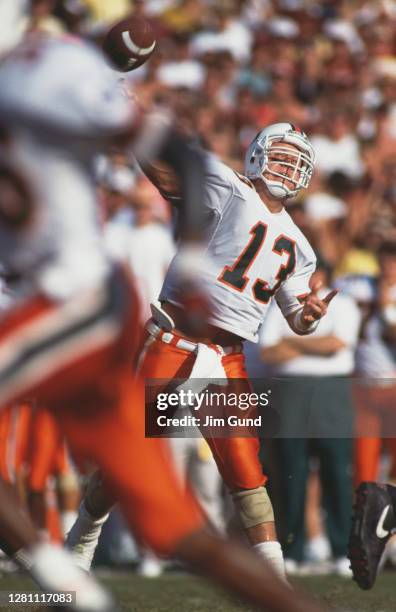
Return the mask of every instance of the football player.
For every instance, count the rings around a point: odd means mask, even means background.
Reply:
[[[172,262],[159,298],[163,306],[147,327],[150,337],[143,351],[140,366],[141,376],[147,379],[162,379],[164,388],[174,377],[188,379],[194,366],[194,377],[207,378],[207,352],[201,358],[199,346],[206,345],[228,378],[228,391],[251,391],[245,368],[242,344],[244,340],[257,341],[257,334],[271,300],[275,297],[290,327],[296,334],[305,335],[314,331],[337,291],[332,291],[322,299],[317,296],[317,284],[310,291],[308,283],[315,268],[315,256],[309,244],[286,210],[287,200],[309,186],[314,164],[314,152],[308,138],[300,129],[289,123],[278,123],[261,130],[253,140],[246,154],[244,175],[240,175],[216,159],[208,158],[205,180],[205,196],[201,205],[207,221],[206,229],[207,251],[211,259],[199,273],[202,283],[210,297],[211,309],[209,324],[203,334],[191,329],[186,320],[185,297],[176,272],[183,265],[195,266],[190,260],[186,265],[185,253],[180,251]],[[284,566],[281,548],[277,540],[272,505],[265,487],[266,479],[258,458],[259,442],[257,437],[221,437],[217,435],[207,440],[225,482],[232,494],[236,509],[248,539],[255,551],[266,559],[280,576],[284,578]],[[94,518],[99,519],[110,506],[97,507],[88,494],[83,505],[85,516],[84,526],[71,531],[70,545],[79,550],[79,561],[82,566],[88,567],[94,550]],[[180,197],[173,175],[163,168],[155,167],[142,156],[138,159],[146,174],[170,202],[177,205]],[[92,517],[91,530],[88,525],[90,512]],[[80,546],[82,537],[86,542],[85,548]]]

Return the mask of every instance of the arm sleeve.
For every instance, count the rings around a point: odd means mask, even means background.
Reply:
[[[300,299],[310,293],[309,282],[311,276],[315,270],[316,264],[316,260],[309,261],[287,279],[281,286],[276,293],[275,299],[285,318],[300,307],[301,305]]]

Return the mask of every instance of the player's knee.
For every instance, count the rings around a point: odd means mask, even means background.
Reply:
[[[253,527],[262,523],[270,522],[274,522],[274,514],[272,504],[268,495],[266,488],[261,486],[254,489],[251,489],[239,491],[234,491],[232,495],[238,514],[244,528],[248,528]]]

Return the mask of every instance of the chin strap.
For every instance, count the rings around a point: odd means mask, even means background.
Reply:
[[[262,177],[263,182],[270,193],[273,197],[281,200],[284,199],[296,196],[299,190],[295,190],[291,191],[286,189],[281,183],[273,181],[267,181]]]

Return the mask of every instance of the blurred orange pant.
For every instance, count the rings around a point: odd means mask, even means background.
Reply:
[[[5,407],[0,413],[0,476],[7,482],[11,484],[16,484],[18,480],[18,476],[21,476],[26,460],[29,437],[29,431],[31,419],[31,407],[29,403],[15,403]]]
[[[27,482],[30,490],[37,492],[44,491],[49,477],[54,474],[65,474],[71,467],[69,463],[66,445],[64,437],[52,412],[41,406],[34,409],[31,421],[27,458],[28,468]]]
[[[119,501],[126,519],[136,536],[157,552],[168,555],[172,554],[181,540],[203,526],[204,518],[194,498],[182,488],[168,458],[168,449],[162,440],[145,439],[144,390],[139,380],[134,379],[131,365],[140,335],[137,302],[133,289],[123,273],[115,270],[106,286],[79,296],[65,303],[52,302],[43,296],[38,296],[16,307],[0,320],[0,345],[8,360],[0,366],[0,390],[10,403],[28,395],[35,397],[52,411],[68,441],[72,453],[95,463],[104,472],[109,490]]]
[[[259,449],[259,442],[257,437],[230,437],[226,438],[206,438],[211,449],[219,470],[227,486],[232,490],[256,488],[265,484],[267,477],[263,474],[258,455]],[[194,364],[195,354],[181,349],[156,339],[145,349],[139,371],[140,376],[144,379],[164,379],[164,388],[170,380],[176,378],[187,379]],[[230,383],[227,392],[239,391],[252,392],[245,367],[243,353],[239,352],[228,355],[222,358],[222,364]],[[239,379],[235,383],[235,390],[231,379]]]

